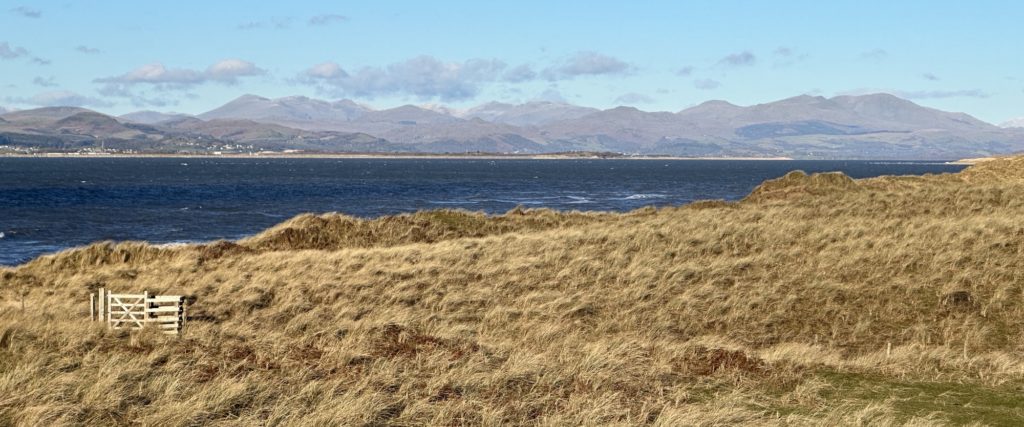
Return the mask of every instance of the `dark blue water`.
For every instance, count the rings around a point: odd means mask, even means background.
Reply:
[[[441,208],[458,208],[499,214],[520,205],[568,210],[604,210],[625,211],[649,205],[677,205],[700,199],[740,199],[761,182],[795,169],[811,172],[839,170],[857,178],[889,174],[915,174],[955,172],[963,167],[938,163],[846,161],[555,160],[327,159],[105,158],[80,159],[58,158],[0,158],[0,265],[14,265],[44,253],[101,240],[145,240],[157,243],[234,239],[253,234],[299,213],[337,211],[363,217]]]

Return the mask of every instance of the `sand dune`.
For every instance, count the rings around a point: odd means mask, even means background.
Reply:
[[[1024,383],[1024,222],[1024,157],[982,162],[958,174],[854,180],[840,174],[792,174],[763,184],[741,202],[706,201],[679,207],[610,214],[517,210],[498,217],[444,210],[364,221],[340,215],[301,216],[243,241],[169,247],[135,243],[103,243],[43,257],[0,274],[0,424],[279,425],[513,425],[650,424],[661,425],[794,424],[937,425],[976,422],[1007,425],[1023,423],[1019,392]],[[182,338],[168,338],[152,332],[111,331],[87,322],[88,292],[100,288],[193,296],[193,320]]]

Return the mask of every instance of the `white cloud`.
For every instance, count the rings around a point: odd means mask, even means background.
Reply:
[[[897,96],[908,99],[931,99],[954,98],[987,98],[991,95],[979,89],[966,89],[964,90],[944,90],[922,91],[893,91],[892,93]]]
[[[312,26],[326,26],[334,24],[347,22],[350,19],[346,16],[338,14],[323,14],[309,18],[308,24]]]
[[[624,75],[630,73],[634,67],[618,58],[590,51],[583,51],[575,54],[566,59],[562,64],[545,69],[542,74],[546,79],[551,80],[569,79],[581,76],[614,75]]]
[[[536,102],[550,102],[554,103],[567,104],[568,102],[562,93],[558,90],[554,88],[549,88],[544,91],[535,97],[530,100]]]
[[[626,93],[616,98],[614,102],[617,103],[626,105],[645,104],[653,103],[655,100],[649,96],[643,94],[637,93]]]
[[[226,59],[210,65],[206,70],[199,70],[179,68],[169,68],[159,62],[147,64],[121,75],[97,79],[93,81],[100,83],[131,86],[132,85],[147,84],[155,86],[161,89],[182,89],[209,82],[214,82],[226,84],[234,84],[242,77],[255,76],[265,74],[265,71],[250,62],[237,59]]]
[[[21,57],[26,56],[30,54],[25,48],[16,46],[12,46],[7,42],[0,42],[0,59],[15,59]]]
[[[205,80],[202,72],[186,69],[169,69],[161,63],[150,63],[142,66],[119,76],[100,79],[96,81],[106,83],[137,84],[141,83],[158,84],[189,85],[201,83]]]
[[[0,60],[10,60],[24,57],[28,57],[31,62],[40,65],[49,65],[51,61],[35,56],[31,56],[31,53],[23,47],[15,46],[10,45],[8,42],[0,42]]]
[[[694,87],[701,90],[710,90],[717,89],[721,84],[720,82],[712,79],[699,79],[694,81]]]
[[[471,59],[461,62],[446,62],[432,56],[424,55],[384,66],[368,66],[360,68],[346,68],[334,62],[326,62],[312,66],[299,75],[296,81],[315,86],[321,92],[332,96],[369,98],[393,95],[417,97],[422,100],[439,99],[445,101],[459,101],[476,97],[485,86],[502,83],[521,83],[542,78],[552,81],[574,78],[580,76],[621,75],[630,73],[634,67],[616,58],[593,52],[578,52],[555,65],[538,72],[529,63],[511,67],[504,62],[496,59]]]
[[[111,103],[98,98],[85,96],[71,91],[51,91],[37,94],[28,98],[8,98],[8,101],[17,103],[43,107],[62,106],[89,107],[111,107]]]
[[[513,68],[504,73],[503,79],[508,82],[517,83],[535,79],[537,75],[529,65],[524,64]]]
[[[33,84],[43,87],[53,87],[57,86],[54,76],[46,77],[46,78],[38,76],[33,79]]]
[[[161,63],[153,63],[144,65],[121,75],[95,79],[93,82],[103,84],[97,91],[105,97],[128,99],[134,106],[145,107],[160,107],[174,105],[178,102],[165,96],[153,97],[146,94],[145,89],[152,89],[160,92],[175,91],[184,91],[203,84],[214,83],[228,85],[237,84],[240,78],[262,75],[267,72],[251,62],[238,59],[227,59],[216,62],[203,70],[180,68],[169,68]]]
[[[265,71],[257,67],[254,63],[238,59],[225,59],[212,65],[206,70],[205,75],[208,79],[224,83],[233,84],[241,77],[254,76],[265,74]]]
[[[87,46],[83,45],[80,45],[75,48],[75,50],[81,53],[88,54],[97,54],[101,53],[101,50]]]
[[[885,49],[877,48],[872,50],[864,52],[860,54],[860,58],[863,59],[873,61],[879,61],[883,60],[888,57],[888,53]]]
[[[926,99],[965,98],[987,98],[992,95],[980,89],[942,90],[907,90],[889,89],[867,88],[861,88],[847,91],[839,92],[838,95],[850,95],[855,96],[882,93],[887,93],[901,98],[913,100]]]
[[[314,66],[309,69],[305,73],[307,77],[315,79],[331,79],[348,77],[348,74],[343,70],[339,64],[331,62],[325,62]]]
[[[293,20],[292,18],[273,18],[266,21],[252,21],[237,25],[235,29],[242,30],[253,30],[267,28],[282,30],[290,28]]]
[[[13,13],[20,15],[24,17],[36,19],[41,17],[42,13],[40,10],[31,8],[26,6],[20,6],[9,10]]]
[[[149,96],[144,92],[137,93],[124,85],[108,84],[101,87],[97,92],[102,96],[114,98],[123,98],[129,101],[133,106],[140,107],[164,107],[170,105],[175,105],[179,104],[176,100],[164,97],[153,97]],[[189,97],[190,94],[185,93],[185,97]]]
[[[727,55],[719,60],[718,64],[733,67],[754,65],[756,63],[757,59],[755,55],[749,51],[742,51],[744,52],[735,53]]]
[[[471,59],[464,62],[444,62],[431,56],[424,55],[383,67],[365,67],[351,71],[347,71],[337,64],[332,62],[321,63],[308,69],[299,76],[298,82],[315,85],[322,91],[333,95],[371,98],[379,96],[396,95],[414,96],[424,100],[436,98],[447,101],[469,99],[475,97],[479,92],[481,85],[500,81],[507,66],[504,62],[494,59]]]
[[[690,66],[686,66],[681,68],[676,71],[676,75],[686,77],[686,76],[690,76],[693,72],[694,71],[694,67]]]
[[[808,59],[810,55],[806,53],[802,53],[792,48],[784,46],[781,46],[772,51],[775,58],[775,62],[774,66],[779,67],[783,67],[790,66]]]

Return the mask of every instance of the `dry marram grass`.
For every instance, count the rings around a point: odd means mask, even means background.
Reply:
[[[775,425],[868,424],[872,425],[1017,424],[1024,422],[1021,394],[1024,376],[1024,159],[1002,159],[973,166],[960,174],[854,180],[840,174],[807,175],[796,172],[762,185],[741,203],[703,202],[680,207],[610,214],[517,210],[498,216],[443,210],[366,221],[339,215],[304,215],[243,241],[172,247],[132,243],[103,243],[53,254],[0,273],[0,424],[289,425]],[[194,296],[191,325],[182,338],[169,338],[153,332],[111,331],[87,321],[88,293],[98,288]]]

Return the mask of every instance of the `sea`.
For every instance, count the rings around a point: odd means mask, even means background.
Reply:
[[[196,242],[247,237],[301,213],[339,212],[365,218],[435,209],[460,209],[498,214],[518,207],[589,211],[627,211],[647,206],[673,206],[706,199],[739,200],[761,182],[798,169],[806,172],[841,171],[854,178],[886,175],[955,173],[964,167],[937,162],[895,161],[788,161],[620,159],[588,159],[258,158],[32,158],[0,157],[0,265],[16,265],[46,253],[105,240],[131,240],[158,243]]]

